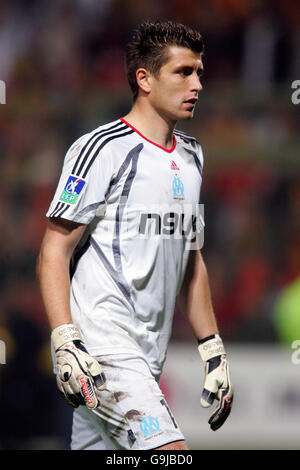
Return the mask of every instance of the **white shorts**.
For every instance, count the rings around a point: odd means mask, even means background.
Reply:
[[[184,440],[184,437],[167,404],[163,394],[146,361],[133,355],[117,354],[119,355],[107,355],[97,358],[102,366],[107,380],[107,389],[98,393],[101,404],[97,409],[92,411],[84,406],[80,406],[74,410],[71,443],[71,450],[148,450],[157,448],[173,441]]]

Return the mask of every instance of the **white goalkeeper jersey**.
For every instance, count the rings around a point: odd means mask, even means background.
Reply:
[[[65,156],[61,176],[54,196],[46,217],[61,217],[87,226],[84,236],[75,250],[70,268],[71,282],[70,304],[73,322],[80,327],[89,352],[94,355],[121,353],[134,353],[146,359],[153,373],[160,374],[164,363],[171,332],[176,298],[183,280],[189,255],[195,244],[195,234],[200,234],[204,224],[199,198],[202,179],[203,156],[199,143],[189,135],[178,131],[174,132],[172,149],[166,149],[148,140],[123,119],[119,119],[80,137],[70,148]]]

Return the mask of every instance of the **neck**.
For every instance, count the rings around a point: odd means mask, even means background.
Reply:
[[[173,144],[173,133],[176,123],[177,122],[173,121],[158,113],[158,111],[148,105],[148,103],[142,99],[138,99],[133,105],[131,111],[123,118],[148,139],[169,150]]]

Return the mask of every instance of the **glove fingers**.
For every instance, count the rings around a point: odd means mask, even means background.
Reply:
[[[201,395],[200,403],[202,407],[206,408],[211,406],[215,398],[215,393],[212,392],[204,388],[202,392],[202,397]]]
[[[106,378],[104,373],[102,370],[101,364],[95,359],[93,357],[89,356],[89,362],[87,363],[88,371],[88,372],[92,378],[95,386],[98,390],[104,390],[106,387]]]
[[[206,376],[202,393],[202,395],[200,401],[201,406],[206,408],[211,406],[213,402],[216,397],[216,394],[219,388],[220,384],[215,375],[210,374]]]
[[[87,362],[87,366],[88,370],[92,377],[96,376],[101,375],[102,371],[102,368],[100,364],[97,360],[90,356],[87,356],[88,360]]]
[[[80,396],[83,404],[87,406],[88,408],[92,409],[96,408],[99,404],[98,398],[97,398],[93,384],[93,380],[86,374],[81,373],[76,377],[73,373],[68,382],[68,386],[71,392],[76,395]]]
[[[57,362],[57,376],[60,381],[65,396],[77,397],[77,401],[91,409],[95,408],[99,405],[99,401],[96,395],[93,383],[93,379],[84,370],[82,364],[78,368],[78,360],[72,354],[68,354],[68,356],[58,357]]]
[[[85,375],[90,377],[92,384],[99,390],[104,390],[106,387],[106,379],[105,375],[102,371],[102,368],[99,362],[94,358],[88,354],[83,350],[80,355],[74,356],[70,354],[68,359],[74,370],[78,369],[77,366],[79,366],[81,370]]]
[[[93,375],[93,380],[96,388],[101,391],[105,389],[106,387],[106,378],[104,373],[103,372],[98,375],[94,376]]]
[[[220,379],[216,376],[212,376],[208,375],[204,383],[204,388],[213,394],[216,394],[219,389],[219,388],[223,386],[223,382],[219,380]]]
[[[218,405],[210,416],[208,421],[212,430],[215,431],[220,428],[228,417],[230,413],[233,400],[233,389],[229,386],[225,389],[221,389],[218,393],[219,404]]]
[[[59,392],[69,405],[75,408],[77,408],[80,404],[84,404],[82,398],[77,395],[73,393],[68,383],[63,382],[57,374],[56,381]]]
[[[74,392],[73,388],[68,384],[66,383],[63,384],[64,394],[67,400],[76,405],[77,408],[80,405],[86,405],[85,397],[83,395],[80,389],[78,392]]]

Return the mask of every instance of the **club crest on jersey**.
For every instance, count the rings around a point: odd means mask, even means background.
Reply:
[[[184,186],[179,176],[175,175],[173,179],[172,185],[173,193],[173,199],[184,199]]]
[[[71,175],[68,179],[65,186],[63,191],[60,197],[60,200],[66,202],[70,204],[75,204],[79,196],[86,184],[86,183],[87,182],[80,178]]]

